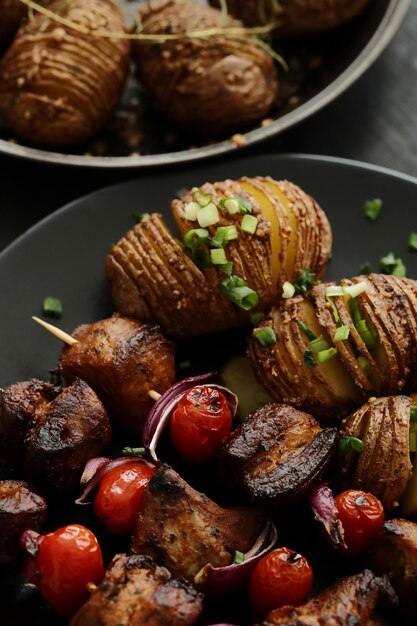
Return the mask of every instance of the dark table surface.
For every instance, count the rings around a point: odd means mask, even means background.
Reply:
[[[242,155],[282,152],[296,152],[326,154],[360,160],[384,166],[417,176],[417,0],[412,0],[411,7],[401,28],[388,48],[368,72],[350,89],[322,111],[296,127],[254,148],[242,151]],[[129,179],[146,175],[146,170],[120,170],[116,171],[66,168],[41,164],[0,156],[0,250],[34,223],[66,203],[98,188]]]

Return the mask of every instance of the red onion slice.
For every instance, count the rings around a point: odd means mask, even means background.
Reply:
[[[38,554],[39,546],[42,536],[38,532],[31,529],[27,529],[21,533],[19,542],[22,549],[28,554],[35,558]]]
[[[245,554],[245,558],[242,563],[219,567],[213,567],[210,563],[203,567],[196,575],[194,579],[194,584],[206,594],[212,596],[221,596],[237,592],[245,585],[252,571],[256,564],[260,559],[274,548],[278,538],[278,533],[276,528],[269,520],[263,530],[250,550]]]
[[[309,497],[310,505],[315,515],[315,519],[321,523],[323,528],[335,549],[346,548],[344,537],[344,531],[335,502],[332,490],[327,482],[322,482],[315,486],[311,492]]]
[[[157,462],[156,447],[161,435],[168,424],[171,416],[184,394],[190,389],[198,385],[203,384],[211,388],[216,389],[225,395],[229,407],[233,418],[235,417],[238,405],[238,399],[236,395],[228,389],[215,383],[218,377],[216,372],[199,375],[200,376],[189,377],[177,382],[172,386],[157,400],[149,413],[145,422],[143,436],[143,444],[148,451],[151,457]]]
[[[81,486],[84,487],[80,497],[75,502],[76,504],[83,505],[90,504],[89,495],[97,489],[104,476],[110,471],[118,467],[135,463],[145,463],[153,468],[155,466],[141,456],[126,456],[115,459],[112,459],[104,457],[97,457],[89,460],[86,465],[81,480]]]

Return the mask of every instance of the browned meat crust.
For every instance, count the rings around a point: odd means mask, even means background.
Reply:
[[[202,595],[186,582],[172,579],[170,573],[164,568],[156,566],[150,557],[132,556],[121,554],[114,557],[107,570],[104,581],[72,618],[69,626],[144,626],[193,626],[199,618],[202,611]]]
[[[64,348],[60,358],[60,367],[66,379],[70,382],[76,377],[86,380],[100,397],[117,424],[135,433],[141,433],[146,416],[153,403],[148,393],[151,389],[163,394],[175,381],[174,345],[163,337],[158,326],[144,323],[117,315],[91,324],[81,325],[74,330],[73,335],[79,342]]]
[[[369,570],[364,570],[362,573],[339,580],[328,589],[311,599],[302,606],[294,607],[287,606],[271,611],[261,626],[351,626],[355,624],[366,624],[378,604],[382,601],[388,601],[395,602],[396,597],[392,588],[386,579],[377,577]]]
[[[255,542],[266,522],[266,515],[261,511],[250,507],[222,508],[205,496],[192,488],[173,470],[167,466],[162,466],[152,478],[145,493],[131,545],[131,552],[138,554],[146,554],[152,556],[158,564],[165,566],[176,576],[185,578],[191,581],[202,568],[209,563],[216,567],[232,564],[235,551],[247,552]]]
[[[221,472],[225,478],[242,484],[253,500],[280,510],[305,494],[322,475],[331,459],[336,445],[337,432],[335,428],[322,429],[316,420],[310,415],[286,405],[280,404],[269,404],[259,409],[234,431],[219,453],[217,462]]]
[[[0,565],[4,565],[10,563],[17,555],[19,551],[19,540],[21,535],[24,530],[29,529],[39,531],[46,519],[47,515],[47,504],[44,498],[35,490],[28,483],[16,480],[2,480],[0,483]]]

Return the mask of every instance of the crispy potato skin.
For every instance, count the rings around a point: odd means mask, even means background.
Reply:
[[[0,63],[0,112],[6,124],[17,137],[34,145],[53,148],[65,148],[85,141],[102,126],[116,105],[123,87],[129,63],[129,43],[123,40],[92,37],[56,23],[38,14],[22,28]],[[48,8],[85,27],[93,26],[114,31],[123,31],[124,27],[120,10],[111,0],[74,0],[68,3],[64,0],[55,0]]]
[[[299,36],[328,30],[342,25],[359,15],[368,6],[369,0],[280,0],[278,11],[274,9],[270,0],[228,0],[228,6],[230,13],[250,26],[258,25],[263,22],[260,8],[262,4],[266,9],[266,19],[277,21],[277,26],[274,32],[280,36]],[[213,6],[219,6],[219,0],[209,0]]]
[[[135,44],[135,55],[140,78],[150,94],[155,107],[168,117],[195,134],[213,137],[253,124],[267,114],[276,99],[277,87],[277,78],[272,58],[255,43],[251,35],[245,34],[235,37],[217,35],[208,39],[195,38],[167,41],[156,45],[140,41]],[[184,34],[189,24],[193,24],[193,30],[204,30],[218,27],[221,19],[221,14],[217,9],[183,0],[154,0],[139,11],[144,33],[153,34]],[[229,18],[226,24],[235,26],[240,24]]]
[[[17,31],[22,20],[27,14],[27,6],[18,0],[2,0],[0,3],[0,41],[7,41],[11,39]]]

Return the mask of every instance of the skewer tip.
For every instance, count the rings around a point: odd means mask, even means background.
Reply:
[[[63,331],[57,327],[47,322],[36,316],[32,316],[32,319],[35,321],[47,330],[53,335],[67,344],[71,346],[79,342],[76,339],[67,333]]]

